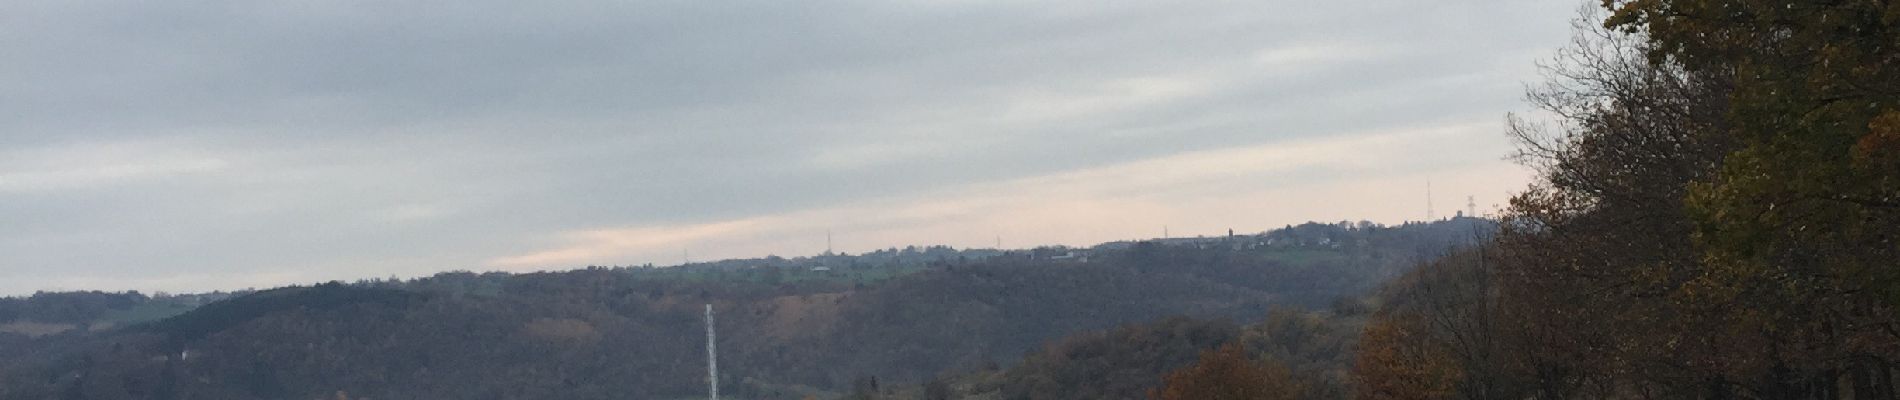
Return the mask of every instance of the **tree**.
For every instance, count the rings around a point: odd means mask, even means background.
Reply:
[[[1616,13],[1606,25],[1647,34],[1654,63],[1678,61],[1690,70],[1733,75],[1737,84],[1731,100],[1733,126],[1721,133],[1731,135],[1742,145],[1730,153],[1718,177],[1697,185],[1687,198],[1706,256],[1724,270],[1708,277],[1708,286],[1736,286],[1759,280],[1787,292],[1818,297],[1840,296],[1849,302],[1882,301],[1887,309],[1900,305],[1900,229],[1900,62],[1900,7],[1885,1],[1761,0],[1605,0]],[[1856,317],[1887,318],[1886,310],[1870,314],[1845,304],[1830,310]]]
[[[1609,30],[1586,16],[1575,42],[1544,68],[1551,81],[1530,91],[1530,101],[1557,120],[1553,125],[1514,119],[1512,133],[1520,142],[1519,160],[1538,170],[1542,178],[1507,208],[1498,237],[1474,257],[1453,255],[1396,284],[1402,287],[1365,333],[1358,371],[1362,397],[1426,398],[1446,396],[1445,380],[1455,377],[1450,393],[1461,398],[1735,398],[1836,398],[1843,363],[1879,354],[1876,345],[1854,349],[1851,344],[1894,343],[1891,339],[1867,334],[1865,329],[1894,321],[1877,304],[1853,299],[1853,286],[1830,280],[1852,275],[1807,274],[1731,261],[1712,237],[1697,194],[1723,180],[1752,140],[1733,133],[1749,123],[1735,114],[1750,78],[1722,68],[1700,67],[1680,57],[1656,56],[1664,47],[1642,32]],[[1856,369],[1871,377],[1890,370],[1882,367]],[[1884,391],[1875,387],[1856,396],[1875,398]]]
[[[1545,68],[1551,80],[1528,97],[1557,121],[1546,125],[1513,118],[1512,133],[1520,142],[1519,160],[1539,171],[1541,180],[1511,202],[1496,238],[1475,261],[1486,269],[1427,268],[1395,285],[1402,288],[1366,331],[1357,371],[1362,397],[1427,398],[1446,395],[1445,377],[1457,377],[1450,393],[1462,398],[1891,398],[1900,332],[1894,310],[1900,299],[1896,210],[1900,147],[1891,130],[1900,126],[1898,66],[1900,7],[1872,1],[1612,0],[1603,3],[1614,11],[1605,24],[1581,23],[1577,41]],[[1488,282],[1492,289],[1465,287]]]
[[[1589,13],[1578,23],[1576,39],[1544,68],[1550,81],[1528,93],[1531,102],[1558,119],[1553,127],[1517,122],[1511,131],[1520,143],[1519,160],[1537,169],[1545,179],[1512,200],[1493,251],[1499,308],[1495,314],[1500,330],[1516,336],[1518,351],[1510,352],[1508,373],[1536,397],[1615,396],[1633,388],[1663,391],[1687,398],[1728,374],[1723,369],[1745,363],[1727,356],[1747,354],[1741,340],[1751,331],[1736,310],[1705,301],[1684,301],[1685,286],[1711,270],[1692,242],[1695,226],[1683,203],[1695,184],[1714,177],[1736,142],[1726,134],[1733,76],[1650,60],[1653,47],[1642,35],[1610,30],[1596,23],[1598,14]]]
[[[1462,370],[1454,364],[1452,356],[1442,343],[1427,337],[1421,332],[1424,324],[1416,319],[1379,319],[1368,325],[1360,343],[1353,371],[1354,378],[1358,384],[1356,398],[1364,400],[1426,400],[1455,398],[1458,383],[1462,380]]]
[[[1729,101],[1728,126],[1712,133],[1731,136],[1739,145],[1727,155],[1716,177],[1694,184],[1685,199],[1697,247],[1709,268],[1686,284],[1683,302],[1737,303],[1749,310],[1741,319],[1758,329],[1771,354],[1755,366],[1758,374],[1772,374],[1754,389],[1775,397],[1816,392],[1831,393],[1837,375],[1850,381],[1855,397],[1892,398],[1895,360],[1900,360],[1900,327],[1894,312],[1900,301],[1900,205],[1900,61],[1900,6],[1888,1],[1785,0],[1606,0],[1603,4],[1616,12],[1605,25],[1646,35],[1651,63],[1680,63],[1687,71],[1732,76],[1735,86]]]
[[[1294,399],[1300,392],[1300,387],[1291,377],[1291,373],[1283,366],[1265,361],[1254,361],[1248,358],[1246,348],[1238,343],[1232,343],[1213,350],[1204,351],[1196,363],[1164,375],[1162,386],[1149,394],[1152,398],[1164,400],[1265,400]]]

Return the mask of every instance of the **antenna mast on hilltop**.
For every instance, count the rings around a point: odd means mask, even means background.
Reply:
[[[1428,178],[1427,183],[1427,193],[1426,197],[1427,203],[1427,216],[1426,221],[1428,222],[1435,219],[1435,213],[1432,201],[1431,184]]]
[[[707,304],[705,313],[707,336],[707,348],[709,380],[709,398],[712,400],[718,400],[718,379],[716,357],[714,321],[713,309],[711,304]]]
[[[827,245],[825,255],[829,256],[833,254],[833,250],[832,231],[828,229],[826,233]]]
[[[1467,200],[1467,217],[1477,218],[1477,215],[1475,212],[1475,197],[1468,195]]]

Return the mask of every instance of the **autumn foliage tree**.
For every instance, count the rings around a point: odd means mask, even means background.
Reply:
[[[1425,323],[1415,318],[1401,319],[1384,318],[1374,322],[1367,327],[1361,340],[1354,371],[1357,387],[1356,398],[1366,400],[1426,400],[1455,398],[1458,383],[1463,379],[1463,370],[1454,364],[1450,352],[1438,341],[1422,333]]]
[[[1696,291],[1686,301],[1743,303],[1769,348],[1761,369],[1781,376],[1760,389],[1774,396],[1813,393],[1870,398],[1894,398],[1894,363],[1900,355],[1900,324],[1894,320],[1900,301],[1900,209],[1900,4],[1884,1],[1645,0],[1604,2],[1615,12],[1607,25],[1642,34],[1650,41],[1652,62],[1680,62],[1687,70],[1730,75],[1736,83],[1729,115],[1732,125],[1717,133],[1731,136],[1739,143],[1714,178],[1695,184],[1686,199],[1699,251],[1711,268],[1685,287]],[[1848,381],[1849,392],[1836,390],[1836,379]]]
[[[1651,46],[1651,62],[1679,62],[1686,70],[1729,75],[1735,83],[1728,116],[1731,124],[1720,132],[1738,141],[1714,178],[1694,184],[1685,200],[1698,249],[1710,268],[1685,286],[1685,300],[1746,305],[1744,318],[1767,346],[1755,372],[1768,378],[1746,388],[1779,398],[1799,396],[1873,398],[1895,398],[1894,363],[1900,359],[1900,327],[1894,311],[1900,302],[1900,192],[1900,4],[1884,1],[1649,0],[1604,2],[1615,12],[1607,25],[1644,34]]]
[[[1286,367],[1267,361],[1257,361],[1250,359],[1244,346],[1236,343],[1231,343],[1216,349],[1204,351],[1195,363],[1165,375],[1161,387],[1150,392],[1150,398],[1165,400],[1294,400],[1301,390]]]
[[[1444,393],[1443,386],[1420,384],[1419,376],[1454,376],[1456,398],[1526,398],[1893,399],[1900,334],[1894,311],[1900,297],[1896,208],[1899,141],[1892,140],[1900,94],[1900,6],[1881,1],[1610,0],[1607,20],[1584,19],[1576,42],[1545,68],[1551,80],[1529,96],[1552,122],[1516,118],[1511,133],[1520,141],[1519,159],[1539,172],[1540,180],[1510,202],[1499,235],[1476,261],[1487,269],[1425,268],[1403,286],[1394,304],[1425,304],[1384,309],[1362,338],[1358,376],[1361,397],[1430,398]],[[1457,374],[1422,374],[1420,353],[1444,350]],[[1490,282],[1492,290],[1419,291],[1422,286],[1459,281]]]

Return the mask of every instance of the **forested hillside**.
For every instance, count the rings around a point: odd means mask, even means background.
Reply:
[[[1192,366],[1203,353],[1223,348],[1236,350],[1243,359],[1280,372],[1272,376],[1260,376],[1256,384],[1282,388],[1291,396],[1306,399],[1344,399],[1351,392],[1348,377],[1356,338],[1365,318],[1349,309],[1302,311],[1283,309],[1269,312],[1267,318],[1243,326],[1228,319],[1197,319],[1178,317],[1075,335],[1052,342],[1014,367],[1000,372],[977,371],[951,380],[950,398],[1053,399],[1146,399],[1160,390],[1168,373]]]
[[[1266,319],[1275,307],[1320,309],[1357,302],[1366,291],[1418,262],[1489,236],[1496,226],[1486,219],[1463,219],[1388,227],[1365,223],[1304,224],[1262,234],[1103,244],[1088,249],[1048,248],[1002,252],[972,252],[930,248],[794,259],[739,260],[661,268],[596,267],[566,272],[522,274],[449,273],[411,281],[378,280],[265,290],[215,302],[174,317],[117,329],[75,330],[33,338],[4,332],[12,358],[0,370],[0,398],[327,398],[342,392],[365,398],[686,398],[704,392],[703,306],[711,303],[719,312],[721,371],[726,393],[748,399],[842,395],[874,381],[889,392],[966,372],[1008,368],[1029,354],[1036,369],[1014,369],[999,390],[1016,398],[1042,398],[1071,385],[1096,385],[1089,379],[1039,383],[1038,371],[1063,371],[1086,336],[1043,347],[1059,338],[1175,316],[1227,321],[1206,329],[1166,326],[1209,322],[1164,322],[1164,330],[1201,329],[1212,335],[1150,356],[1159,361],[1108,392],[1139,395],[1153,379],[1152,368],[1181,362],[1209,339],[1264,337],[1259,329],[1236,326],[1261,321],[1285,325],[1292,314]],[[1332,348],[1321,359],[1344,358],[1343,350]],[[55,295],[13,301],[37,305]],[[1280,341],[1255,339],[1264,352]],[[1336,363],[1300,371],[1342,370]]]

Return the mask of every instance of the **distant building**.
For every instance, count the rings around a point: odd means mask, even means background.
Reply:
[[[1064,253],[1047,257],[1051,260],[1072,260],[1085,263],[1088,262],[1088,257],[1086,253],[1079,253],[1075,251],[1066,251]]]
[[[827,272],[831,271],[831,268],[827,266],[820,266],[816,267],[812,267],[811,271],[816,272]]]

